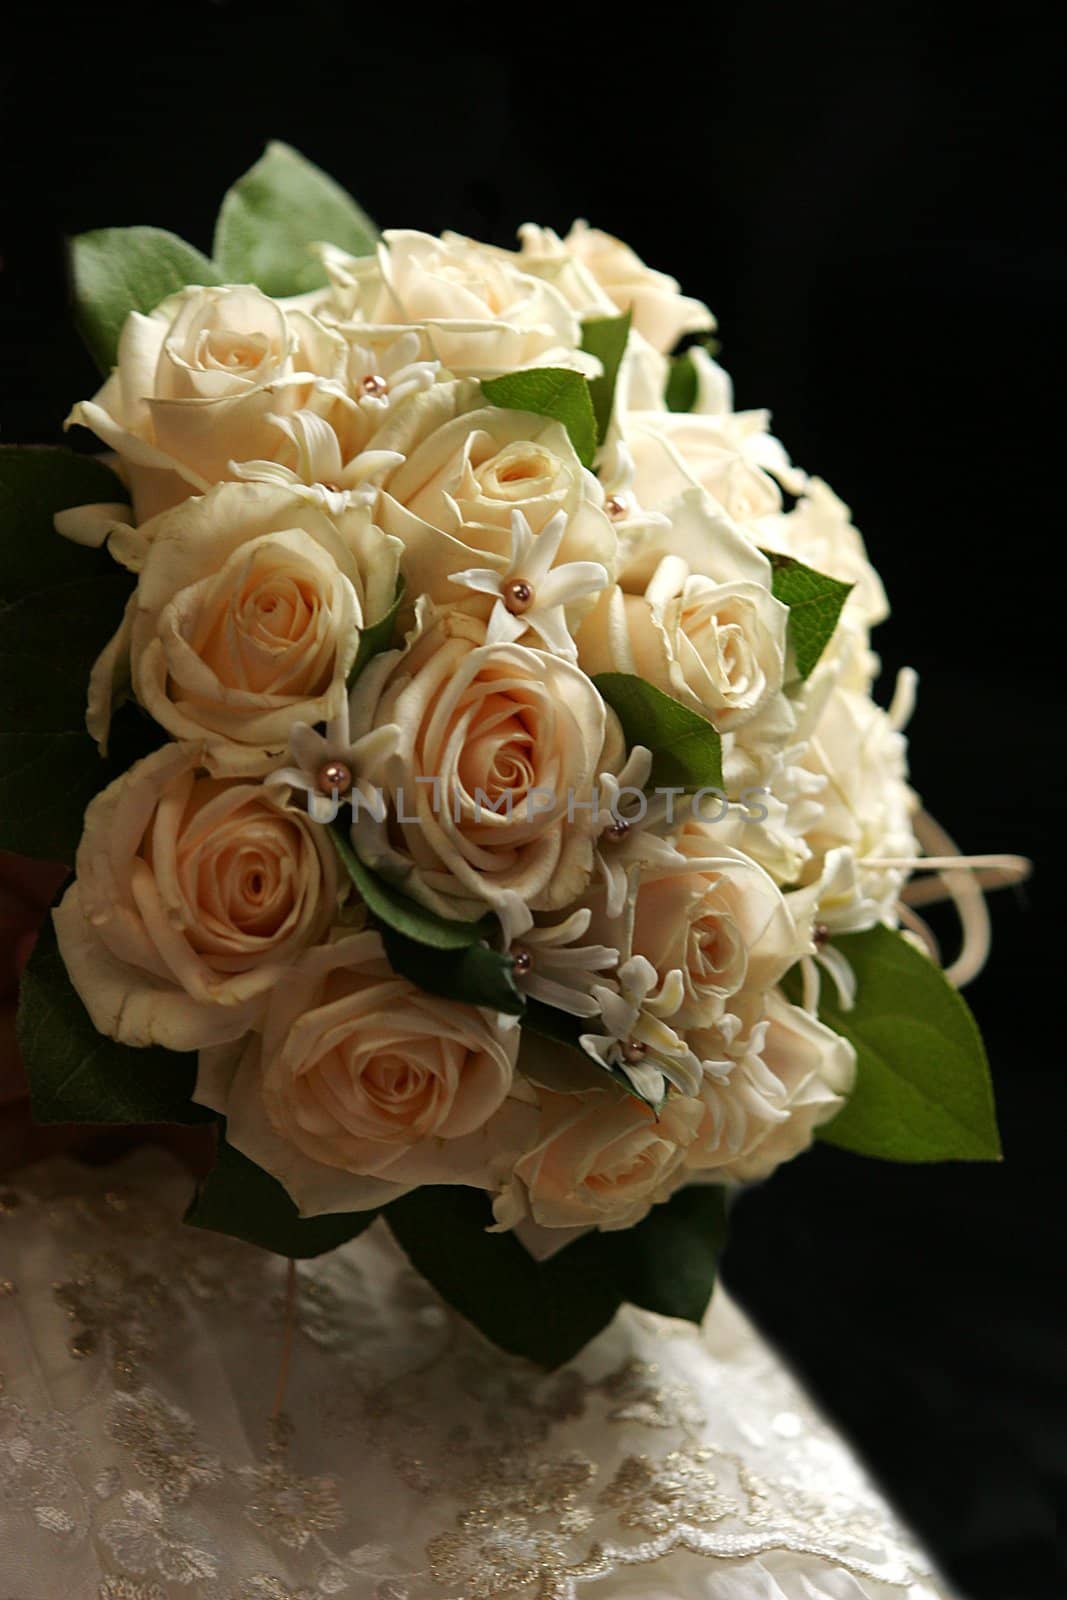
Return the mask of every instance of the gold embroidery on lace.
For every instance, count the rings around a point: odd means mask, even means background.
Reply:
[[[609,1415],[613,1421],[634,1422],[662,1429],[700,1427],[705,1420],[690,1386],[683,1383],[665,1383],[660,1380],[660,1369],[657,1363],[633,1360],[609,1375],[599,1387],[615,1403]]]
[[[315,1533],[336,1529],[346,1521],[335,1478],[323,1475],[306,1477],[295,1474],[286,1461],[293,1430],[288,1417],[275,1418],[266,1458],[258,1466],[238,1468],[237,1476],[246,1485],[251,1495],[244,1508],[245,1516],[256,1526],[272,1534],[289,1547],[302,1550]]]
[[[130,1451],[135,1468],[167,1500],[184,1502],[197,1487],[218,1482],[222,1475],[221,1465],[216,1457],[199,1447],[192,1418],[153,1390],[146,1388],[134,1393],[117,1391],[111,1399],[107,1428],[110,1437]]]
[[[700,1345],[700,1334],[642,1313],[631,1313],[629,1348],[656,1352],[659,1361],[630,1357],[604,1373],[591,1357],[547,1378],[490,1350],[456,1318],[442,1311],[421,1279],[394,1266],[355,1247],[301,1267],[300,1338],[320,1347],[309,1370],[297,1359],[299,1444],[314,1451],[319,1432],[356,1435],[361,1474],[394,1473],[398,1503],[403,1484],[437,1520],[420,1571],[400,1573],[390,1550],[365,1544],[343,1555],[323,1537],[351,1520],[359,1536],[368,1534],[356,1477],[341,1489],[334,1477],[298,1474],[290,1458],[297,1445],[291,1424],[280,1418],[263,1458],[253,1465],[207,1450],[188,1414],[145,1383],[156,1362],[164,1372],[170,1330],[203,1313],[207,1338],[230,1306],[249,1308],[248,1359],[262,1359],[284,1304],[280,1263],[229,1240],[182,1229],[153,1191],[93,1190],[90,1175],[64,1177],[76,1192],[52,1193],[34,1180],[0,1198],[0,1218],[37,1206],[66,1250],[55,1302],[73,1325],[71,1354],[107,1353],[109,1365],[86,1370],[86,1406],[104,1403],[106,1432],[124,1453],[123,1469],[97,1467],[82,1489],[69,1465],[84,1445],[72,1428],[50,1434],[0,1400],[0,1526],[9,1507],[49,1539],[94,1535],[119,1570],[102,1578],[98,1600],[161,1600],[172,1583],[214,1600],[316,1600],[328,1595],[425,1600],[432,1587],[445,1600],[579,1600],[583,1584],[688,1551],[706,1560],[755,1558],[772,1551],[790,1551],[904,1589],[926,1570],[884,1507],[838,1466],[824,1488],[818,1465],[827,1437],[795,1391],[786,1389],[791,1428],[777,1431],[765,1384],[782,1381],[771,1365],[728,1363],[731,1414],[756,1417],[769,1436],[734,1455],[713,1440],[695,1391],[679,1378],[671,1347]],[[228,1571],[206,1525],[192,1518],[218,1494],[288,1552],[274,1570]],[[402,1316],[412,1349],[399,1360],[381,1334]],[[563,1448],[573,1438],[596,1439],[606,1484],[583,1451]],[[373,1336],[352,1338],[354,1308]],[[135,1490],[122,1477],[131,1470],[142,1480]]]
[[[160,1276],[142,1270],[116,1251],[78,1255],[74,1277],[54,1285],[55,1298],[71,1322],[79,1326],[69,1345],[72,1356],[85,1357],[94,1354],[104,1340],[110,1349],[116,1384],[125,1388],[135,1380],[139,1363],[155,1351],[162,1330],[182,1316],[178,1301]]]
[[[685,1522],[701,1526],[718,1521],[736,1509],[736,1501],[719,1492],[719,1479],[709,1466],[713,1454],[709,1449],[676,1450],[657,1460],[644,1455],[628,1456],[620,1466],[613,1480],[602,1492],[600,1501],[616,1509],[621,1524],[660,1534]]]
[[[122,1576],[113,1576],[103,1579],[98,1591],[98,1600],[167,1600],[164,1591],[157,1583],[143,1584]]]

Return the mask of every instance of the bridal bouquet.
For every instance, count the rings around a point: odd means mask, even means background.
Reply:
[[[847,509],[824,483],[793,466],[761,411],[735,412],[706,309],[613,237],[577,222],[566,237],[526,225],[516,250],[374,226],[341,189],[277,143],[224,197],[211,258],[156,227],[105,229],[72,242],[75,315],[106,378],[70,415],[107,453],[7,448],[0,463],[6,643],[2,846],[75,867],[26,973],[19,1032],[39,1121],[214,1123],[218,1156],[188,1219],[299,1257],[336,1247],[383,1215],[412,1260],[455,1306],[504,1346],[552,1365],[582,1346],[624,1300],[698,1319],[711,1290],[727,1195],[822,1138],[859,1153],[904,1160],[995,1158],[998,1148],[987,1070],[971,1016],[914,935],[898,928],[901,888],[920,860],[902,730],[914,687],[905,673],[887,711],[872,698],[871,632],[887,602]]]

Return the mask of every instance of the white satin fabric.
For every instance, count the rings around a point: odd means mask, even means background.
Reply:
[[[90,1170],[64,1160],[24,1170],[0,1190],[0,1600],[504,1600],[933,1600],[945,1592],[850,1455],[721,1291],[702,1331],[629,1309],[568,1368],[548,1377],[491,1349],[410,1270],[383,1228],[297,1271],[295,1317],[286,1316],[286,1264],[260,1251],[180,1224],[191,1181],[161,1152],[144,1149],[114,1168]]]

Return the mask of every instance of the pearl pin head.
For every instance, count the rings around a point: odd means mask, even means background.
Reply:
[[[384,377],[378,374],[369,374],[363,378],[361,385],[362,390],[365,395],[375,398],[383,398],[388,392],[388,382]]]
[[[604,503],[604,510],[611,519],[618,519],[624,516],[628,509],[627,500],[622,496],[613,493],[607,497]]]
[[[512,954],[513,968],[516,975],[523,976],[530,971],[532,964],[532,957],[528,951],[520,947],[513,950]]]
[[[618,818],[605,829],[605,838],[612,843],[617,843],[626,837],[630,830],[630,825],[624,818]]]
[[[328,796],[346,793],[351,789],[353,780],[351,769],[342,761],[329,761],[321,768],[316,779],[317,786],[321,793]]]
[[[507,582],[504,586],[503,598],[506,609],[514,615],[522,615],[531,608],[535,599],[535,592],[533,586],[523,578],[516,578]]]
[[[632,1038],[627,1041],[623,1047],[623,1054],[628,1061],[638,1061],[646,1055],[648,1047],[644,1041]]]

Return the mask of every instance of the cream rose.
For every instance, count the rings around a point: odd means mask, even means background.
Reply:
[[[852,522],[850,510],[823,481],[813,478],[807,480],[803,494],[789,513],[765,517],[758,526],[759,543],[769,549],[793,556],[821,572],[853,585],[843,613],[844,621],[854,620],[862,628],[874,627],[889,615],[889,606],[880,578],[868,558],[861,534]]]
[[[226,1114],[228,1140],[281,1181],[304,1214],[371,1207],[423,1183],[465,1183],[488,1188],[517,1136],[511,1122],[526,1123],[532,1113],[519,1102],[508,1106],[519,1030],[501,1027],[491,1014],[423,991],[390,969],[378,934],[367,931],[306,952],[275,991],[260,1036],[238,1048],[203,1052],[195,1098]]]
[[[816,721],[803,758],[804,769],[825,781],[820,791],[821,809],[805,837],[813,855],[802,872],[805,885],[820,879],[829,853],[847,846],[853,870],[836,878],[834,892],[820,901],[818,919],[836,932],[858,931],[880,922],[896,923],[896,903],[910,869],[883,863],[911,859],[920,853],[910,820],[919,802],[907,782],[907,742],[895,719],[863,692],[837,685],[831,690]]]
[[[513,512],[521,511],[535,536],[561,511],[568,520],[556,562],[595,561],[614,574],[617,538],[604,508],[604,496],[596,477],[581,465],[564,426],[552,419],[483,404],[479,385],[447,382],[413,399],[380,431],[375,446],[403,454],[405,462],[386,476],[376,515],[382,526],[403,542],[402,567],[410,594],[427,593],[436,603],[456,602],[465,592],[449,580],[455,572],[474,566],[506,569],[510,553]]]
[[[324,937],[335,912],[337,885],[333,854],[323,833],[300,814],[283,811],[262,785],[207,777],[198,746],[171,743],[137,764],[90,802],[77,855],[76,879],[54,914],[60,950],[74,985],[98,1030],[131,1045],[161,1044],[182,1051],[239,1037],[258,1023],[268,995],[300,951]]]
[[[376,258],[356,259],[329,247],[322,254],[333,288],[321,311],[344,325],[413,326],[423,330],[427,352],[456,376],[488,376],[527,367],[561,365],[589,370],[589,359],[580,352],[581,332],[579,320],[557,289],[525,271],[520,256],[448,232],[438,238],[411,230],[386,230]]]
[[[682,295],[677,281],[668,275],[650,268],[623,241],[577,220],[562,245],[606,295],[618,313],[631,312],[632,328],[656,350],[664,353],[670,351],[684,334],[714,329],[715,321],[707,307],[698,301]],[[544,240],[530,232],[528,249],[544,249]]]
[[[582,671],[562,658],[519,645],[485,643],[485,624],[455,611],[431,622],[403,654],[382,657],[364,672],[352,696],[353,752],[361,783],[381,791],[389,813],[382,823],[360,808],[353,828],[360,856],[424,904],[445,915],[471,920],[518,897],[534,910],[551,910],[573,902],[590,878],[593,858],[592,790],[605,753],[609,717],[601,697]],[[614,721],[610,737],[620,742]]]
[[[667,358],[638,329],[639,310],[635,304],[621,307],[586,263],[553,230],[526,223],[520,229],[522,264],[526,270],[554,286],[582,319],[615,319],[623,309],[634,311],[627,343],[617,375],[615,413],[618,418],[630,410],[664,410],[668,370]],[[651,318],[651,332],[661,331],[662,318]],[[674,282],[658,275],[664,285]]]
[[[748,435],[736,427],[728,430],[722,418],[710,415],[662,412],[631,415],[625,420],[625,440],[634,461],[633,493],[644,508],[654,509],[667,504],[693,485],[703,488],[730,518],[743,523],[781,511],[781,495],[776,483],[765,469],[760,445],[766,438],[758,425],[765,413],[749,413],[754,422]]]
[[[136,520],[143,521],[220,481],[233,477],[232,464],[258,460],[295,462],[297,443],[278,421],[308,408],[324,417],[341,438],[358,422],[358,407],[341,390],[348,362],[346,341],[301,309],[283,305],[250,287],[189,288],[165,300],[149,317],[131,312],[121,334],[116,368],[93,400],[76,405],[67,422],[88,427],[117,453],[133,496]],[[342,452],[347,459],[355,445],[349,441]],[[76,532],[68,516],[64,531]]]
[[[590,675],[611,671],[634,673],[711,719],[720,732],[730,732],[755,716],[782,688],[785,671],[788,608],[774,598],[768,585],[747,577],[724,582],[694,570],[682,554],[661,555],[641,593],[627,590],[644,573],[645,551],[640,564],[624,569],[621,584],[603,590],[576,635],[580,663]]]
[[[668,558],[658,568],[644,595],[628,595],[619,587],[602,590],[589,616],[582,621],[577,637],[580,662],[590,675],[611,671],[634,673],[708,717],[724,733],[746,722],[783,686],[788,609],[759,585],[746,583],[719,585],[697,574],[689,574],[680,558]]]
[[[769,875],[743,852],[719,841],[715,824],[689,817],[670,839],[678,860],[672,862],[664,852],[642,869],[632,909],[631,953],[646,957],[662,980],[675,968],[682,973],[686,993],[681,1007],[671,1018],[672,1026],[687,1029],[714,1024],[738,994],[758,995],[775,984],[809,947],[791,914],[785,897]],[[610,928],[594,919],[591,936],[610,944]]]
[[[547,1228],[595,1226],[608,1231],[632,1226],[675,1190],[687,1151],[705,1115],[700,1100],[671,1095],[658,1115],[632,1096],[606,1091],[565,1095],[539,1090],[540,1114],[534,1141],[520,1157],[493,1207],[498,1225],[508,1228],[527,1219]]]
[[[730,377],[698,346],[686,354],[696,373],[696,398],[691,411],[683,413],[668,412],[660,402],[644,407],[632,400],[622,421],[622,431],[633,461],[632,492],[644,507],[653,510],[675,498],[693,483],[703,487],[727,514],[743,524],[781,511],[780,483],[793,493],[804,494],[810,481],[805,473],[794,467],[779,440],[769,432],[770,415],[766,410],[734,411]]]
[[[713,1171],[717,1180],[755,1181],[809,1146],[816,1128],[837,1114],[854,1085],[856,1058],[852,1045],[802,1009],[792,1005],[775,989],[764,997],[762,1019],[742,1041],[729,1043],[724,1053],[720,1037],[698,1033],[693,1036],[694,1048],[711,1059],[734,1058],[727,1072],[706,1072],[700,1096],[705,1111],[697,1134],[685,1156],[686,1167],[698,1171]]]
[[[90,728],[99,738],[107,731],[107,686],[125,646],[135,697],[175,737],[205,741],[208,765],[220,772],[263,773],[287,748],[289,729],[295,721],[313,724],[336,716],[346,698],[345,680],[358,648],[360,631],[387,611],[395,591],[399,546],[372,524],[366,506],[353,507],[331,517],[291,491],[251,483],[223,485],[160,516],[136,535],[139,582],[118,643],[110,645],[90,687]]]

